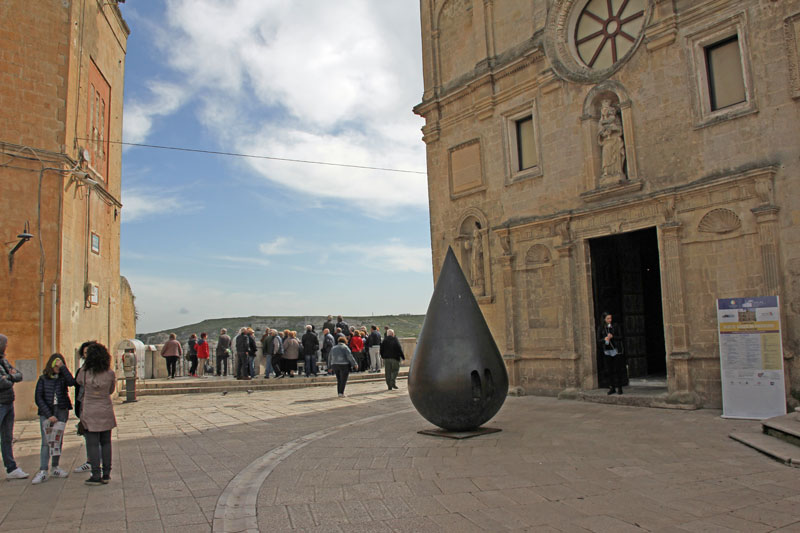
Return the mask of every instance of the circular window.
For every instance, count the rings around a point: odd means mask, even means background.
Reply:
[[[597,83],[606,79],[623,66],[633,55],[643,40],[645,30],[651,17],[655,0],[553,0],[553,6],[549,12],[543,41],[545,52],[557,74],[567,80],[585,83]]]
[[[575,28],[574,41],[578,56],[587,67],[594,69],[605,69],[610,67],[629,52],[636,42],[645,20],[645,0],[590,0],[580,12]]]

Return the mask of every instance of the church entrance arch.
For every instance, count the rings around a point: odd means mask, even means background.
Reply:
[[[657,232],[654,227],[641,230],[591,239],[590,246],[595,332],[601,323],[601,314],[605,311],[612,313],[615,321],[623,326],[624,346],[629,378],[666,383],[666,354],[662,304],[659,253]],[[607,375],[602,355],[596,350],[599,387],[608,387]]]

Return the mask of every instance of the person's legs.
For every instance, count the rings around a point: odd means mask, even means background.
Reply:
[[[390,390],[396,388],[396,379],[399,369],[399,360],[395,359],[384,359],[383,361],[385,368],[385,377],[387,386]]]
[[[106,480],[110,479],[112,454],[111,435],[111,431],[109,430],[98,433],[99,439],[100,454],[102,461],[102,478]]]
[[[2,455],[4,465],[8,474],[16,469],[17,465],[14,459],[12,446],[14,422],[14,406],[12,402],[11,404],[0,405],[0,448]]]
[[[86,432],[84,435],[86,443],[87,453],[91,467],[91,474],[93,479],[97,479],[101,477],[101,463],[100,440],[100,432]]]
[[[334,365],[333,370],[337,380],[337,392],[340,397],[343,393],[344,389],[343,374],[343,367],[339,365]]]
[[[312,374],[314,373],[312,368],[312,364],[313,358],[316,356],[312,355],[304,355],[304,372],[306,377],[308,377]]]
[[[279,377],[281,374],[281,370],[280,365],[281,357],[278,355],[272,355],[271,360],[271,364],[275,377]]]
[[[189,373],[192,376],[196,375],[197,372],[198,360],[197,356],[192,356],[191,359],[191,365]]]
[[[229,357],[227,356],[223,356],[225,357],[221,357],[218,361],[218,368],[220,359],[222,362],[222,367],[223,371],[221,375],[226,376],[228,375],[228,361]]]
[[[40,462],[40,471],[48,471],[49,467],[50,450],[45,431],[45,423],[47,422],[48,418],[44,416],[39,416],[40,423],[39,425],[41,437]]]
[[[368,350],[369,358],[369,368],[364,370],[374,371],[377,365],[377,357],[379,353],[379,347],[375,346],[371,346]]]
[[[248,365],[249,375],[252,379],[256,376],[255,369],[255,361],[256,357],[254,356],[248,355]]]

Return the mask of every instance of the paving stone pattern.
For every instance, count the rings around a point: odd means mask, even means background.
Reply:
[[[726,437],[732,431],[755,430],[756,422],[721,419],[716,410],[678,411],[595,404],[538,397],[510,397],[490,425],[504,431],[467,440],[449,440],[416,433],[431,426],[412,409],[404,390],[388,393],[377,382],[348,385],[348,398],[337,399],[334,387],[265,392],[146,397],[134,404],[116,404],[119,427],[114,433],[114,468],[109,486],[84,486],[85,473],[33,486],[29,480],[0,482],[0,531],[320,531],[354,532],[531,531],[603,532],[654,531],[800,531],[800,470],[779,464]],[[21,467],[33,475],[38,465],[39,431],[36,422],[17,422],[15,452]],[[69,432],[61,465],[70,470],[86,458],[81,439]]]

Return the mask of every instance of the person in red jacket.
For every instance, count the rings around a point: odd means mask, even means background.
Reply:
[[[363,340],[360,335],[359,331],[355,331],[351,337],[349,343],[349,347],[357,363],[359,369],[365,368],[363,363],[364,357],[363,358],[364,347]]]
[[[200,339],[196,346],[198,363],[197,368],[200,377],[204,376],[205,366],[209,359],[210,353],[209,343],[207,339],[207,333],[203,332],[200,336]],[[197,377],[198,373],[193,375]]]

